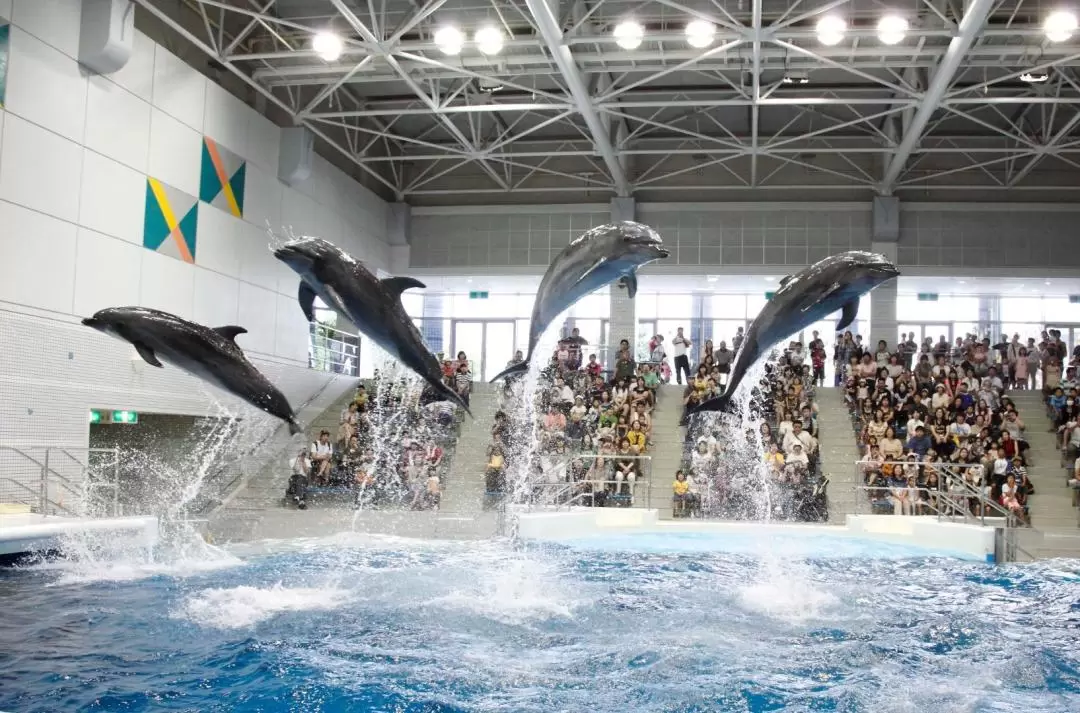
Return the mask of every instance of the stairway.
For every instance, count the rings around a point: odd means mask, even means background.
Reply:
[[[485,493],[485,468],[487,461],[487,451],[492,443],[491,431],[498,406],[502,384],[491,384],[478,381],[473,383],[470,403],[473,419],[466,415],[462,424],[449,474],[444,485],[440,513],[465,517],[477,515],[481,512]]]
[[[658,510],[660,519],[672,519],[672,483],[675,478],[675,472],[682,466],[685,437],[685,430],[678,425],[683,413],[682,395],[684,387],[672,383],[660,387],[657,394],[657,403],[653,415],[653,444],[649,453],[652,457],[647,485],[643,491],[640,485],[636,492],[634,507],[648,507]]]
[[[1028,469],[1028,476],[1036,491],[1028,500],[1033,528],[1042,533],[1042,537],[1032,540],[1036,551],[1032,553],[1038,557],[1080,556],[1080,531],[1077,511],[1073,504],[1073,492],[1067,485],[1068,476],[1061,462],[1060,450],[1057,445],[1056,434],[1050,431],[1051,422],[1046,416],[1041,394],[1037,391],[1020,391],[1010,391],[1009,396],[1015,403],[1026,428],[1025,437],[1030,446],[1029,454],[1032,464]]]
[[[848,408],[843,399],[843,390],[836,388],[818,388],[816,399],[818,406],[818,434],[821,474],[830,480],[827,491],[829,520],[830,524],[844,524],[847,514],[856,513],[856,498],[861,495],[854,489],[860,484],[854,463],[860,458]]]

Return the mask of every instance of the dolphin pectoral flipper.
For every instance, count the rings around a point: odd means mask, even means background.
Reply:
[[[425,289],[426,285],[415,278],[402,276],[391,277],[380,280],[381,284],[385,287],[388,292],[399,297],[405,290],[413,288],[421,289]]]
[[[213,328],[213,331],[230,341],[235,343],[235,337],[239,335],[248,333],[248,330],[242,327],[233,325],[228,325],[215,328]]]
[[[142,342],[133,342],[133,345],[140,356],[144,361],[158,368],[163,368],[163,364],[158,360],[153,350]]]
[[[621,278],[622,285],[626,288],[628,297],[633,300],[639,287],[638,286],[636,272],[630,271]]]
[[[850,325],[856,318],[859,306],[859,297],[857,296],[844,305],[842,309],[842,314],[835,331],[840,332]]]
[[[300,306],[305,316],[309,322],[315,321],[314,308],[314,302],[316,294],[312,288],[305,282],[301,279],[298,292],[298,298]]]

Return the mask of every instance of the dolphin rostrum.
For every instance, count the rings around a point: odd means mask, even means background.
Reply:
[[[840,308],[843,313],[835,328],[839,333],[856,319],[860,296],[899,275],[897,267],[880,254],[861,251],[848,251],[824,259],[781,281],[779,288],[750,325],[732,367],[728,383],[723,393],[698,405],[691,413],[724,410],[747,372],[772,345],[824,318]]]
[[[456,402],[472,415],[467,405],[458,393],[444,382],[439,362],[424,344],[421,334],[401,304],[401,294],[408,288],[425,288],[424,284],[411,277],[390,277],[380,280],[359,261],[331,243],[319,238],[305,237],[286,243],[273,251],[274,255],[297,273],[301,278],[298,297],[301,308],[309,321],[314,321],[314,302],[316,295],[330,308],[399,361],[420,376],[442,399]]]
[[[216,386],[261,410],[286,422],[292,435],[302,432],[287,398],[249,361],[234,340],[236,336],[248,332],[241,326],[227,326],[210,328],[162,311],[140,307],[118,307],[100,310],[91,317],[81,320],[84,325],[132,344],[144,361],[156,367],[163,367],[162,361],[170,363],[192,375]]]
[[[669,256],[669,251],[663,247],[660,235],[649,226],[637,222],[624,221],[592,228],[574,240],[558,254],[546,271],[539,286],[531,317],[528,352],[524,361],[510,366],[496,376],[492,381],[517,373],[527,371],[539,339],[555,319],[579,300],[603,286],[615,281],[627,289],[629,297],[633,299],[637,291],[636,269],[646,264]]]

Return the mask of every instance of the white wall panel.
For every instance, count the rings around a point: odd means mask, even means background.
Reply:
[[[281,129],[268,119],[251,110],[248,114],[248,139],[245,157],[276,179],[280,152]]]
[[[264,354],[274,354],[276,341],[276,296],[273,292],[241,282],[239,286],[239,303],[237,324],[246,328],[248,332],[237,341],[245,351],[252,351]]]
[[[74,141],[82,142],[84,132],[87,91],[87,80],[75,60],[15,26],[11,32],[7,87],[5,102],[7,110]]]
[[[156,44],[142,32],[136,30],[133,39],[133,51],[129,61],[119,70],[105,77],[147,102],[151,102],[153,98],[154,68]]]
[[[236,240],[236,249],[239,259],[239,275],[240,279],[265,289],[278,290],[278,281],[281,276],[283,264],[274,258],[270,251],[268,237],[265,231],[246,223],[242,223],[237,227]]]
[[[308,356],[308,348],[307,339],[310,327],[295,298],[291,298],[283,295],[277,295],[277,316],[275,354],[279,357],[300,362],[307,360]]]
[[[287,186],[283,188],[281,220],[286,232],[291,229],[296,236],[317,236],[318,226],[315,221],[315,216],[317,204],[308,196],[293,188]]]
[[[193,321],[212,327],[236,324],[238,315],[239,284],[236,280],[196,266],[194,278],[194,296]]]
[[[81,182],[82,148],[77,144],[20,118],[8,112],[5,117],[4,147],[0,168],[0,199],[26,206],[73,223],[78,219]]]
[[[204,134],[238,155],[247,156],[248,141],[247,132],[249,115],[253,113],[250,108],[221,86],[213,82],[207,82],[203,130]]]
[[[3,257],[0,261],[0,300],[33,306],[52,311],[67,313],[72,309],[75,268],[76,228],[74,224],[10,203],[0,201],[0,225],[6,238],[3,242]]]
[[[123,88],[99,76],[91,76],[89,82],[86,109],[85,146],[145,174],[148,167],[150,137],[151,105]]]
[[[13,0],[0,0],[0,17],[10,21],[12,16]]]
[[[141,246],[143,241],[146,181],[145,175],[91,150],[83,150],[83,159],[81,196],[79,202],[79,224],[91,229]]]
[[[15,0],[10,17],[13,23],[72,58],[77,57],[81,19],[81,0]]]
[[[142,256],[145,249],[110,236],[84,228],[79,228],[74,293],[73,313],[78,316],[88,316],[101,309],[119,306],[133,306],[139,304],[142,269]]]
[[[177,120],[159,109],[153,109],[151,119],[151,133],[148,172],[150,176],[157,178],[197,198],[199,193],[202,141],[201,135],[195,130]]]
[[[143,250],[140,298],[140,305],[169,312],[186,319],[191,319],[193,311],[194,267],[183,261],[154,251]]]
[[[240,252],[237,248],[238,227],[243,222],[224,211],[205,203],[200,202],[198,206],[198,238],[196,263],[212,270],[234,277],[240,276]]]
[[[282,228],[281,214],[283,186],[276,178],[276,172],[270,173],[249,163],[246,169],[244,219],[263,230],[268,226],[275,232],[281,232]]]
[[[203,126],[207,80],[203,75],[158,44],[155,49],[155,55],[152,104],[199,133],[203,130]]]

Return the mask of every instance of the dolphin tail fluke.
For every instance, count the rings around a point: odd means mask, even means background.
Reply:
[[[513,375],[527,372],[529,368],[529,361],[523,361],[508,367],[491,379],[489,383],[492,383],[501,379],[503,379]]]
[[[726,393],[720,395],[702,402],[692,409],[688,410],[680,422],[680,426],[687,426],[694,416],[704,413],[711,412],[720,412],[727,411],[730,405],[731,397]]]

